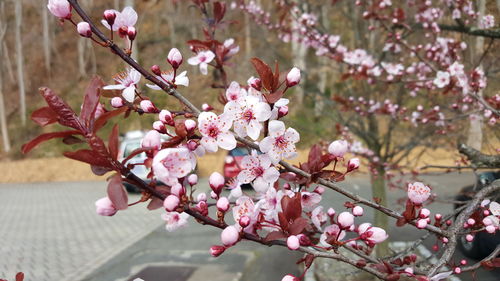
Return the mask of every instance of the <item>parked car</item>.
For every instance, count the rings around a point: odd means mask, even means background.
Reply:
[[[129,156],[132,152],[141,147],[141,142],[146,133],[142,131],[129,131],[122,137],[118,156],[118,160],[121,161]],[[142,180],[148,183],[151,181],[147,177],[151,170],[142,165],[136,165],[131,171],[136,175]],[[126,162],[125,164],[143,163],[148,158],[144,152],[136,155]],[[139,192],[142,190],[140,188],[128,182],[124,182],[124,185],[129,192]],[[162,136],[163,140],[167,140],[169,138]]]
[[[458,247],[464,255],[470,258],[479,260],[484,258],[491,254],[500,242],[500,232],[497,231],[495,234],[491,234],[485,231],[481,231],[475,235],[474,241],[468,242],[465,238],[465,234],[458,239]],[[458,201],[466,201],[471,200],[475,193],[500,177],[500,171],[495,172],[484,172],[479,175],[476,185],[465,186],[455,198]],[[496,202],[499,202],[500,195],[497,194]],[[456,204],[455,209],[461,206],[461,204]]]
[[[226,182],[232,178],[237,177],[241,170],[241,163],[244,157],[250,154],[249,148],[241,147],[237,147],[230,151],[229,151],[225,159],[223,170],[223,172]],[[242,187],[245,188],[251,188],[251,184],[243,184]]]

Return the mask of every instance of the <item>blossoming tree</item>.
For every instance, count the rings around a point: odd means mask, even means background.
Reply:
[[[299,262],[304,264],[304,274],[318,257],[334,259],[354,266],[384,280],[397,280],[402,276],[422,280],[441,280],[450,275],[485,267],[498,267],[500,247],[486,259],[474,265],[457,265],[451,260],[458,236],[465,233],[471,236],[478,231],[496,232],[499,228],[500,204],[487,199],[500,189],[500,182],[496,181],[478,192],[471,201],[462,207],[456,217],[432,214],[425,206],[432,189],[420,182],[410,183],[407,188],[408,197],[404,213],[397,212],[382,202],[361,197],[338,186],[336,182],[346,177],[361,166],[358,158],[350,159],[342,166],[349,144],[346,140],[334,140],[326,150],[319,145],[311,147],[307,161],[295,167],[286,161],[297,156],[296,145],[300,140],[300,132],[287,126],[281,119],[287,114],[289,101],[284,96],[301,81],[301,71],[296,67],[282,75],[277,62],[272,68],[256,57],[251,60],[258,78],[250,77],[246,83],[233,82],[227,68],[239,48],[233,39],[219,40],[217,30],[225,24],[226,4],[218,1],[192,0],[204,18],[204,39],[187,41],[195,55],[187,60],[190,65],[198,66],[203,74],[213,71],[215,79],[213,86],[223,91],[219,96],[223,113],[217,115],[211,106],[205,104],[200,110],[181,93],[191,84],[185,70],[178,74],[183,66],[183,55],[174,47],[167,54],[167,66],[154,65],[148,69],[131,58],[134,41],[141,37],[135,26],[138,16],[130,6],[121,11],[105,10],[100,23],[84,11],[77,0],[49,0],[48,7],[53,15],[74,26],[76,33],[94,42],[128,64],[128,68],[114,77],[116,84],[107,86],[99,77],[92,78],[86,90],[79,115],[51,89],[42,86],[40,93],[48,105],[33,112],[32,119],[42,126],[57,123],[69,128],[64,131],[44,133],[23,146],[23,152],[27,153],[40,143],[55,138],[61,138],[67,143],[85,142],[89,148],[64,153],[66,157],[88,163],[95,174],[108,176],[107,196],[96,201],[97,214],[111,216],[139,203],[147,203],[149,209],[162,208],[167,231],[173,231],[187,225],[190,217],[207,226],[221,229],[221,244],[210,246],[210,252],[215,258],[244,239],[265,245],[282,246],[305,254]],[[363,50],[346,51],[332,37],[314,33],[310,44],[323,43],[334,45],[316,46],[324,54],[328,53],[350,65],[352,74],[368,79],[397,80],[405,85],[412,79],[419,79],[414,88],[456,87],[460,90],[474,88],[473,92],[465,91],[476,101],[473,106],[480,106],[498,116],[497,105],[488,102],[477,92],[485,86],[482,71],[441,73],[424,62],[415,62],[415,72],[406,73],[403,66],[386,62],[378,63]],[[410,249],[394,255],[374,257],[373,250],[388,238],[387,227],[369,223],[363,218],[364,208],[374,208],[385,216],[396,218],[399,225],[407,224],[436,236],[443,245],[438,262],[431,265],[417,266],[420,262]],[[214,171],[209,178],[210,194],[192,192],[198,178],[194,172],[198,159],[208,153],[236,148],[238,142],[252,152],[242,160],[242,171],[233,182],[227,183],[222,175]],[[135,113],[158,115],[158,120],[154,122],[139,148],[123,161],[118,161],[118,141],[119,127],[115,125],[106,141],[97,133],[114,119]],[[158,109],[154,101],[162,96],[148,97],[141,90],[143,77],[150,82],[144,86],[161,91],[179,101],[178,108]],[[151,168],[150,183],[145,182],[131,172],[132,166],[126,164],[130,157],[144,152],[148,158],[141,165]],[[346,210],[336,212],[341,206],[319,206],[323,192],[338,192],[352,200],[344,205]],[[143,190],[140,201],[130,203],[122,182],[130,182]],[[380,19],[392,3],[386,0],[365,2],[372,14],[380,10]],[[383,107],[391,115],[404,115],[395,102],[386,102]],[[303,39],[309,38],[309,27],[315,21],[300,21],[304,30]],[[241,183],[252,183],[255,193],[242,194]],[[291,281],[301,280],[303,276],[286,275],[282,280]],[[107,101],[101,94],[105,91],[114,91],[115,95]],[[433,24],[422,21],[422,28],[437,28]],[[417,5],[432,6],[430,0]],[[427,19],[427,13],[421,10],[419,15]],[[345,256],[345,249],[357,257]],[[231,188],[229,195],[225,192],[226,184]],[[404,42],[396,41],[392,44],[397,47]],[[381,105],[373,110],[383,112]],[[280,5],[286,5],[288,1],[280,1]],[[359,114],[369,111],[359,109]],[[168,141],[162,135],[169,135]]]

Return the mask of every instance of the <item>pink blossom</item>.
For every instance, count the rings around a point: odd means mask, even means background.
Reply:
[[[189,216],[187,213],[181,212],[183,213],[173,212],[167,212],[163,214],[162,213],[161,217],[166,223],[166,229],[168,232],[172,232],[178,229],[186,226],[188,221],[187,220]]]
[[[243,137],[248,136],[254,140],[258,138],[263,127],[261,123],[267,120],[271,117],[271,109],[268,103],[259,101],[256,97],[247,96],[239,102],[237,101],[231,101],[226,104],[224,108],[224,114],[230,117],[234,122],[234,129],[238,136]]]
[[[500,216],[500,204],[494,201],[489,204],[489,209],[492,215],[496,216]]]
[[[153,160],[152,168],[154,173],[157,178],[166,184],[171,186],[178,183],[178,178],[184,177],[195,168],[192,163],[190,159],[190,151],[185,148],[168,148],[159,151],[155,156]]]
[[[324,212],[323,211],[323,206],[318,206],[312,211],[311,216],[311,220],[315,226],[318,230],[322,230],[321,224],[322,225],[325,221],[326,223],[327,218],[328,218],[326,213]]]
[[[269,136],[264,138],[259,145],[260,149],[263,153],[267,153],[273,163],[273,164],[277,164],[282,158],[289,159],[294,158],[297,154],[295,144],[301,139],[298,133],[294,128],[289,128],[285,130],[285,126],[283,122],[275,120],[269,121]]]
[[[252,153],[252,155],[248,155],[243,158],[240,165],[241,166],[241,170],[237,177],[237,180],[242,183],[250,183],[253,181],[253,186],[256,191],[261,193],[265,193],[269,187],[277,181],[280,175],[277,169],[273,166],[271,166],[271,160],[266,154],[256,155],[256,153]]]
[[[287,247],[291,250],[296,250],[300,247],[300,243],[298,237],[294,235],[292,235],[287,238]]]
[[[350,172],[354,170],[359,168],[360,164],[360,160],[357,158],[353,158],[349,160],[347,166],[348,166],[347,168],[347,172]]]
[[[427,186],[420,182],[415,182],[413,183],[409,183],[408,186],[407,193],[409,200],[415,204],[419,205],[426,201],[430,196],[431,189]]]
[[[380,243],[384,241],[388,238],[388,236],[385,230],[381,228],[377,227],[372,227],[370,223],[364,223],[358,226],[358,232],[362,239],[367,242],[372,244],[376,244]]]
[[[161,148],[161,135],[155,130],[151,130],[145,135],[141,142],[141,147],[146,148],[152,148],[157,150]]]
[[[241,88],[239,84],[235,81],[231,81],[230,85],[226,91],[226,97],[228,101],[229,102],[234,101],[239,103],[243,103],[244,99],[247,95],[247,93],[244,88]]]
[[[343,140],[336,140],[331,143],[328,148],[328,152],[334,156],[341,159],[348,150],[349,143],[347,141]]]
[[[189,175],[187,178],[188,183],[192,186],[196,185],[198,181],[198,177],[197,175],[193,173],[194,174]]]
[[[334,225],[327,226],[322,234],[321,233],[320,239],[320,243],[325,246],[328,246],[332,245],[326,242],[329,237],[335,237],[335,241],[339,241],[343,239],[346,234],[344,230],[343,232],[337,224],[332,224]]]
[[[491,28],[495,26],[495,19],[493,15],[489,14],[484,16],[483,17],[479,22],[479,27],[483,29],[487,29]]]
[[[235,222],[239,222],[242,217],[244,216],[249,217],[250,221],[249,225],[244,230],[250,232],[252,229],[257,219],[259,212],[252,199],[246,196],[242,196],[236,200],[236,205],[232,208],[233,212],[233,217]]]
[[[112,107],[117,108],[119,108],[123,106],[124,104],[123,99],[120,97],[113,97],[110,102]]]
[[[438,71],[435,79],[433,82],[438,88],[442,88],[448,85],[450,81],[450,73],[441,71]]]
[[[292,87],[296,85],[300,82],[301,76],[300,70],[297,67],[293,67],[289,72],[286,77],[286,83],[287,87]]]
[[[448,277],[453,273],[452,271],[449,271],[445,272],[439,273],[431,277],[429,281],[437,281],[444,280]]]
[[[209,50],[205,50],[207,51],[201,51],[197,53],[195,57],[192,57],[188,59],[188,63],[191,65],[199,65],[201,73],[204,75],[208,75],[208,63],[209,63],[215,58],[215,54],[211,51]]]
[[[227,247],[234,245],[239,239],[239,233],[238,229],[234,226],[231,226],[233,225],[227,227],[222,231],[221,236],[221,240],[223,244]]]
[[[318,194],[313,192],[314,193],[304,191],[302,192],[301,193],[301,203],[302,207],[305,211],[309,211],[313,210],[316,206],[321,200],[322,199],[321,195]]]
[[[164,208],[168,211],[170,212],[175,210],[179,205],[180,201],[178,197],[174,195],[170,195],[166,197],[163,203]]]
[[[354,207],[352,212],[354,216],[362,216],[364,211],[362,207],[360,206],[356,206]]]
[[[128,31],[128,27],[132,27],[136,24],[138,17],[138,16],[135,10],[131,7],[125,7],[121,12],[114,10],[109,10],[105,11],[109,14],[113,12],[115,13],[115,17],[114,22],[112,26],[112,30],[114,31],[118,31],[119,29],[123,27],[127,29]],[[106,18],[101,21],[101,22],[106,28],[111,30],[111,26],[108,22],[107,18]]]
[[[157,113],[159,111],[153,103],[149,100],[143,100],[140,102],[140,106],[142,110],[146,113]]]
[[[79,34],[83,37],[91,37],[92,35],[91,27],[90,27],[89,23],[85,22],[79,22],[77,25],[77,30]]]
[[[187,71],[184,71],[179,74],[175,77],[175,83],[173,79],[174,77],[174,72],[172,71],[163,71],[160,76],[156,76],[157,79],[179,86],[179,85],[187,87],[189,86],[189,77],[187,77]],[[146,86],[154,90],[162,90],[162,88],[155,84],[146,84]]]
[[[199,130],[202,136],[200,143],[207,151],[212,152],[216,152],[219,146],[220,147],[226,150],[230,150],[236,148],[236,141],[234,135],[228,132],[231,126],[232,122],[229,116],[223,114],[218,117],[215,113],[209,112],[202,112],[198,118]]]
[[[430,213],[430,212],[431,211],[426,208],[422,208],[419,213],[420,218],[425,218],[429,217]]]
[[[182,54],[180,52],[177,48],[172,48],[169,52],[167,58],[168,63],[171,64],[174,69],[176,69],[182,64],[183,60]]]
[[[234,55],[239,52],[240,48],[239,46],[234,43],[236,41],[232,38],[228,38],[230,39],[226,39],[223,44],[225,48],[226,47],[229,50],[225,56],[226,58]]]
[[[230,206],[229,199],[228,201],[227,197],[220,197],[217,201],[216,205],[218,210],[222,212],[226,212],[229,208]]]
[[[292,275],[288,274],[289,275],[284,276],[281,281],[299,281],[300,279]]]
[[[47,7],[52,14],[57,17],[63,19],[71,19],[71,12],[72,8],[70,4],[67,0],[49,0],[48,3]]]
[[[115,213],[116,215],[117,210],[114,206],[111,200],[107,197],[103,197],[95,202],[96,209],[96,213],[99,215],[104,216],[113,216]]]
[[[136,86],[139,82],[141,78],[141,74],[136,70],[132,68],[130,68],[125,71],[117,74],[112,78],[119,84],[113,85],[108,85],[103,87],[104,90],[122,90],[122,96],[129,102],[134,102]]]
[[[350,226],[354,224],[354,217],[351,213],[347,212],[343,212],[339,214],[337,220],[340,225],[345,229],[350,227]]]
[[[219,173],[217,172],[215,172],[211,174],[209,178],[209,184],[212,189],[216,194],[220,194],[221,191],[225,184],[225,180],[223,176]]]
[[[422,229],[426,227],[428,223],[427,220],[428,219],[419,219],[417,222],[417,228]]]

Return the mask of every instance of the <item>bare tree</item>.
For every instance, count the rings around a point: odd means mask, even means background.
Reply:
[[[14,1],[15,7],[15,36],[17,57],[17,70],[19,94],[20,109],[19,111],[22,125],[25,126],[26,124],[26,108],[25,89],[24,70],[24,66],[23,47],[21,34],[22,22],[23,18],[22,17],[22,1]]]
[[[5,152],[9,152],[11,148],[10,143],[7,126],[5,106],[3,92],[3,72],[1,69],[2,66],[0,66],[0,124],[2,135],[2,139],[3,147]],[[7,27],[4,21],[4,2],[0,2],[0,42],[3,41],[6,33]],[[0,57],[2,56],[3,50],[4,45],[0,45]]]

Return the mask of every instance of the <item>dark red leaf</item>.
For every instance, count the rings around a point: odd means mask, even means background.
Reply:
[[[269,91],[272,91],[273,85],[273,81],[274,79],[272,69],[265,63],[259,59],[257,58],[253,58],[252,57],[251,62],[259,75],[260,78],[264,87],[265,88]]]
[[[112,176],[108,184],[108,186],[107,193],[109,198],[113,203],[116,209],[121,210],[127,209],[128,205],[128,195],[122,183],[122,180],[120,175],[118,174],[114,174],[116,175]]]
[[[102,176],[107,173],[113,170],[110,168],[103,167],[92,165],[91,166],[91,170],[94,174],[98,176]]]
[[[99,102],[100,90],[104,85],[104,81],[98,76],[94,76],[91,81],[87,87],[82,108],[80,115],[80,118],[88,128],[91,124],[91,120],[93,120],[96,109]]]
[[[264,239],[265,242],[267,242],[275,240],[283,239],[287,237],[282,231],[272,231],[274,232],[270,232]]]
[[[269,94],[264,94],[265,97],[267,102],[271,104],[272,104],[276,103],[279,99],[283,97],[283,91],[280,90]]]
[[[179,120],[175,123],[175,132],[177,137],[184,138],[187,136],[187,130],[185,125],[183,121]]]
[[[110,158],[111,158],[107,148],[103,140],[97,136],[95,135],[93,135],[89,137],[88,136],[87,141],[91,149],[97,153],[100,157],[105,159],[109,157]]]
[[[109,137],[108,143],[108,147],[110,155],[111,155],[112,159],[116,160],[118,156],[119,146],[119,141],[118,137],[119,131],[118,124],[115,124]]]
[[[399,218],[396,223],[397,226],[400,227],[404,226],[407,222],[406,219],[402,218]]]
[[[309,268],[312,264],[315,258],[313,254],[307,254],[304,261],[306,268]]]
[[[84,127],[73,110],[62,98],[55,94],[52,90],[48,88],[43,87],[39,89],[39,91],[46,101],[49,107],[59,116],[59,120],[58,120],[61,125],[67,126],[83,132],[86,131]]]
[[[296,193],[294,197],[291,198],[287,196],[284,196],[281,201],[281,205],[286,218],[288,221],[292,221],[300,217],[302,212],[301,199],[301,195],[300,193]]]
[[[275,70],[273,80],[273,84],[272,91],[275,92],[278,88],[280,84],[279,81],[280,73],[279,68],[278,61],[275,61]]]
[[[291,225],[289,227],[288,232],[292,235],[296,235],[300,234],[309,223],[308,220],[302,217],[298,217],[300,218],[295,219]]]
[[[81,139],[74,136],[69,136],[64,138],[63,139],[63,143],[69,145],[84,143],[85,143],[85,141]]]
[[[279,223],[281,227],[283,230],[288,231],[288,221],[284,213],[283,212],[279,212],[278,215]]]
[[[214,9],[213,7],[215,22],[218,23],[222,20],[224,16],[226,11],[226,7],[225,3],[223,3],[216,1],[218,2],[214,2]]]
[[[24,273],[22,272],[18,272],[15,277],[15,280],[18,281],[23,281],[24,279]]]
[[[387,281],[396,281],[400,279],[400,274],[398,273],[395,273],[388,275],[386,278]]]
[[[74,130],[69,130],[71,131],[66,131],[47,133],[40,135],[26,144],[22,145],[21,149],[22,153],[26,154],[30,151],[35,147],[41,143],[55,138],[64,138],[73,135],[80,135],[82,134],[78,131]]]
[[[104,113],[95,121],[93,131],[96,132],[100,130],[106,123],[108,120],[114,117],[119,115],[124,112],[128,110],[128,108],[124,106],[118,109],[111,111],[109,111]]]
[[[58,121],[58,117],[57,113],[53,111],[50,107],[46,106],[48,107],[43,107],[35,111],[31,114],[31,119],[35,122],[41,126],[46,126],[46,125],[54,123]]]
[[[148,202],[147,209],[150,210],[155,210],[160,208],[163,207],[163,200],[160,199],[156,197],[153,197],[149,203]]]
[[[79,161],[87,163],[91,165],[112,169],[113,167],[109,161],[105,158],[100,155],[96,151],[87,149],[82,149],[77,151],[71,152],[64,152],[63,155],[68,158]]]
[[[212,42],[210,41],[191,40],[190,40],[186,42],[188,43],[187,44],[191,46],[194,50],[196,52],[200,50],[204,50],[211,49],[212,45]]]
[[[131,153],[124,159],[121,162],[124,164],[129,160],[136,156],[137,155],[141,153],[146,152],[152,150],[152,148],[141,148],[143,147],[135,149],[132,153]]]

